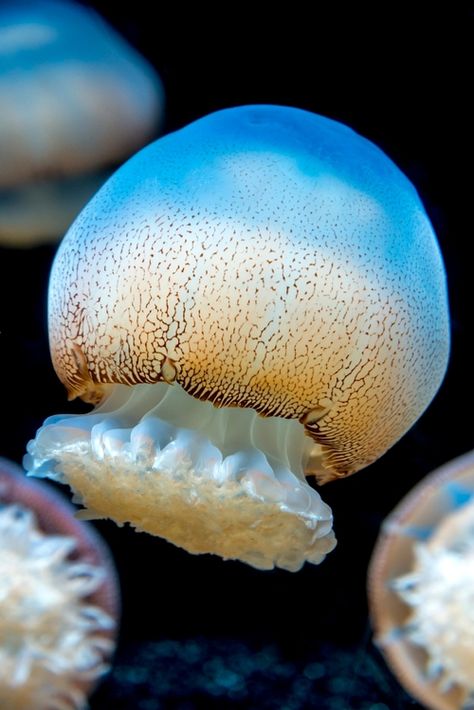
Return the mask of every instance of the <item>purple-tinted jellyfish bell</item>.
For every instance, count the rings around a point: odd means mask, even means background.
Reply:
[[[400,503],[385,521],[370,564],[368,586],[371,615],[376,641],[388,663],[408,692],[430,710],[458,710],[472,707],[474,700],[474,452],[470,452],[438,469],[420,482]]]
[[[115,646],[120,605],[117,576],[110,554],[103,542],[91,526],[76,519],[73,506],[60,495],[43,484],[27,479],[20,467],[0,458],[0,707],[12,710],[62,710],[83,708],[98,679],[105,671]]]
[[[340,123],[297,109],[269,105],[220,110],[162,139],[137,154],[114,175],[79,216],[62,243],[52,271],[49,294],[49,334],[54,367],[71,395],[100,405],[90,416],[49,419],[31,444],[24,465],[37,475],[47,475],[70,484],[92,515],[107,516],[164,537],[193,552],[211,552],[265,569],[277,566],[296,571],[307,560],[317,564],[334,545],[331,511],[304,477],[312,472],[322,482],[355,472],[375,460],[408,429],[433,398],[446,368],[449,339],[445,275],[434,233],[413,186],[379,149]]]
[[[0,12],[0,243],[18,245],[61,236],[82,207],[106,178],[106,169],[127,157],[154,136],[163,113],[163,92],[159,78],[149,64],[91,10],[66,0],[16,0],[2,3]]]

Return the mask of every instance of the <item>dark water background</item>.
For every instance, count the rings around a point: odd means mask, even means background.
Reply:
[[[472,323],[472,267],[469,259],[473,237],[472,131],[473,13],[465,5],[452,3],[425,13],[420,9],[403,10],[385,2],[375,14],[354,5],[349,13],[339,4],[329,11],[318,2],[304,7],[287,3],[283,9],[255,5],[223,4],[213,11],[137,1],[122,7],[100,0],[92,4],[155,65],[164,82],[167,99],[165,131],[171,131],[211,111],[244,103],[272,103],[298,106],[344,122],[380,146],[415,183],[437,233],[445,259],[451,299],[453,345],[449,373],[434,403],[411,431],[377,463],[352,478],[326,487],[322,495],[333,509],[339,545],[320,567],[306,566],[300,573],[258,572],[242,564],[208,556],[194,557],[160,540],[106,523],[97,524],[113,551],[122,581],[123,623],[115,669],[93,698],[92,709],[137,710],[263,709],[288,710],[402,710],[419,707],[401,690],[372,644],[367,613],[365,583],[368,560],[382,520],[413,484],[439,465],[473,447],[470,330]],[[45,246],[26,251],[0,249],[0,368],[3,378],[0,454],[21,462],[26,442],[48,414],[87,410],[81,403],[68,404],[50,364],[46,335],[46,287],[54,247]]]

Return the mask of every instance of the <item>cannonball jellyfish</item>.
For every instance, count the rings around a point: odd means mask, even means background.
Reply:
[[[441,467],[421,481],[401,502],[384,522],[381,534],[374,551],[369,572],[369,600],[376,641],[391,668],[409,693],[430,710],[459,710],[470,707],[474,701],[474,452],[470,452]]]
[[[335,545],[331,511],[305,477],[313,473],[320,483],[352,474],[375,460],[400,438],[426,408],[441,383],[448,359],[449,335],[445,273],[435,235],[414,187],[377,147],[340,123],[299,109],[274,106],[245,106],[215,112],[145,148],[118,170],[81,213],[62,242],[52,270],[49,292],[49,337],[54,368],[70,394],[98,406],[90,415],[49,418],[29,445],[25,465],[34,474],[68,483],[87,509],[84,515],[109,517],[163,537],[194,553],[211,552],[265,569],[276,566],[297,571],[306,560],[318,564]]]
[[[117,575],[109,552],[105,544],[91,526],[75,519],[73,506],[50,487],[38,481],[28,480],[20,467],[0,458],[0,706],[9,710],[74,710],[86,707],[86,699],[106,670],[115,646],[120,606]]]
[[[159,78],[151,66],[91,9],[66,0],[8,0],[0,5],[0,242],[12,246],[28,246],[36,242],[59,238],[110,173],[110,167],[122,161],[155,136],[163,113],[163,89]]]

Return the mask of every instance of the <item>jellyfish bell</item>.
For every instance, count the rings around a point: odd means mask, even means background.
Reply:
[[[105,544],[91,526],[75,519],[73,506],[48,485],[25,477],[21,468],[0,457],[0,706],[14,710],[33,708],[40,710],[64,710],[82,707],[106,670],[115,647],[120,606],[117,575],[109,552]]]
[[[49,293],[49,332],[53,365],[72,398],[78,396],[99,406],[88,416],[50,418],[29,445],[25,465],[34,475],[46,475],[68,483],[92,516],[107,516],[164,537],[192,552],[211,552],[265,569],[277,566],[296,571],[307,560],[317,564],[335,544],[330,510],[304,476],[312,473],[322,482],[354,473],[376,459],[408,429],[433,398],[445,372],[449,343],[445,275],[435,236],[414,188],[379,149],[340,123],[297,109],[272,106],[250,106],[219,111],[159,140],[136,155],[111,178],[76,220],[62,243],[52,270]]]
[[[111,166],[126,158],[152,138],[157,132],[163,111],[163,92],[160,80],[150,65],[92,10],[67,0],[8,0],[0,8],[0,243],[10,245],[28,245],[34,242],[59,237],[110,173]]]

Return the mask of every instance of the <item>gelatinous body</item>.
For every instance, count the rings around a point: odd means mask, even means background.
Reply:
[[[0,8],[0,242],[15,245],[50,237],[60,237],[82,207],[103,182],[112,165],[128,156],[154,136],[163,111],[163,93],[160,80],[150,65],[90,9],[66,0],[6,0]]]
[[[455,710],[470,707],[474,698],[474,457],[472,452],[442,467],[421,481],[402,501],[386,520],[374,552],[369,572],[369,597],[376,640],[389,664],[407,690],[425,706],[433,710]]]
[[[405,432],[432,399],[445,372],[449,344],[445,274],[435,236],[414,188],[380,150],[341,124],[297,109],[257,105],[221,111],[200,120],[142,150],[110,179],[73,225],[60,248],[51,277],[49,303],[50,342],[54,367],[71,394],[97,404],[115,389],[119,409],[117,429],[129,429],[157,405],[161,423],[176,409],[175,427],[199,431],[200,446],[214,445],[224,458],[244,452],[244,458],[225,463],[228,479],[238,483],[237,496],[268,502],[255,480],[268,476],[273,490],[270,513],[277,521],[288,504],[287,488],[306,491],[297,506],[307,533],[299,548],[312,547],[315,527],[324,539],[330,515],[304,481],[304,473],[315,473],[321,482],[353,473],[376,459]],[[49,425],[30,448],[29,464],[39,473],[50,469],[68,435]],[[80,480],[73,484],[93,511],[107,515],[97,496],[91,504]],[[155,388],[142,405],[133,388],[146,383]],[[221,533],[207,534],[200,550],[212,550]],[[290,567],[297,568],[310,553],[292,551]],[[197,458],[187,442],[182,448],[194,470]],[[246,423],[234,421],[236,410],[253,412]],[[273,565],[274,552],[265,554],[261,566]],[[185,514],[176,517],[184,531],[190,523]],[[246,551],[230,550],[224,556],[248,557]],[[273,433],[268,427],[254,424],[260,420],[276,422]],[[178,436],[175,432],[159,444],[160,451]],[[97,456],[88,436],[88,461]],[[261,452],[267,464],[256,463],[255,451]],[[242,489],[241,481],[248,473],[252,481]],[[220,416],[207,416],[212,404]],[[68,463],[67,481],[75,477]],[[257,545],[250,557],[263,554]],[[166,407],[160,403],[170,389]],[[145,517],[153,517],[154,502]],[[105,401],[105,413],[114,408]]]
[[[105,671],[115,645],[117,616],[119,612],[118,582],[111,558],[103,542],[90,526],[75,519],[73,506],[44,484],[28,480],[19,467],[0,458],[0,706],[9,710],[74,710],[86,707],[86,698]]]

